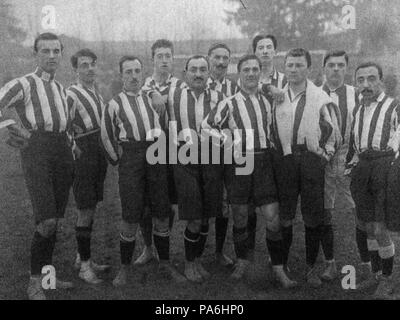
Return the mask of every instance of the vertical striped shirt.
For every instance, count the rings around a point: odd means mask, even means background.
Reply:
[[[13,80],[0,89],[0,111],[9,108],[15,108],[16,112],[23,127],[30,131],[36,130],[54,132],[66,132],[70,119],[67,103],[67,94],[63,86],[47,73],[38,69],[35,72]]]
[[[179,88],[173,87],[170,91],[168,99],[168,113],[169,121],[176,124],[176,132],[178,141],[192,141],[194,138],[192,133],[199,134],[201,129],[201,124],[210,112],[213,109],[225,98],[223,94],[214,90],[206,89],[197,98],[193,91],[189,88]]]
[[[271,106],[265,96],[258,93],[255,95],[250,95],[241,90],[238,93],[220,102],[217,108],[213,109],[201,126],[207,130],[217,129],[221,130],[227,121],[229,129],[233,132],[236,143],[241,141],[243,147],[247,150],[256,150],[265,149],[273,146],[271,139],[271,131],[272,119]]]
[[[169,76],[165,83],[160,83],[156,82],[153,76],[146,78],[145,82],[142,88],[143,91],[156,90],[167,100],[168,94],[171,87],[174,87],[183,88],[187,86],[185,82],[171,75],[169,75]]]
[[[330,96],[333,101],[339,108],[341,116],[341,132],[343,139],[343,145],[348,147],[350,136],[351,126],[353,118],[353,111],[357,103],[357,96],[356,91],[354,87],[346,84],[344,84],[335,90],[331,91],[326,83],[323,86],[323,90]]]
[[[217,79],[213,79],[212,77],[209,77],[207,81],[207,85],[209,89],[214,90],[220,92],[224,94],[224,96],[229,97],[235,94],[239,91],[239,87],[236,82],[236,81],[228,79],[229,78],[225,77],[221,81]]]
[[[368,150],[379,151],[386,151],[391,147],[396,153],[399,148],[399,132],[396,131],[399,129],[399,101],[387,96],[383,91],[378,97],[376,102],[372,102],[370,106],[365,106],[361,100],[354,110],[353,115],[354,117],[351,129],[350,146],[349,152],[347,158],[348,163],[352,160],[355,153],[358,154]]]
[[[67,90],[67,96],[68,105],[72,118],[72,126],[76,139],[81,135],[85,135],[100,130],[101,119],[105,106],[101,95],[95,90],[90,89],[81,84],[76,84],[71,86]]]
[[[112,164],[116,164],[119,159],[118,146],[119,142],[136,141],[152,141],[161,134],[161,128],[159,120],[159,116],[156,111],[152,108],[150,98],[142,91],[136,94],[123,91],[111,100],[105,108],[101,122],[101,136],[104,147]]]

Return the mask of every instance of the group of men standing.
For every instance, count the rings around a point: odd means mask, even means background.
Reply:
[[[46,299],[41,284],[42,266],[51,265],[58,220],[64,216],[69,190],[72,185],[78,212],[76,225],[77,255],[76,264],[80,278],[91,284],[101,283],[96,273],[110,268],[91,261],[91,233],[97,205],[103,198],[103,188],[108,162],[118,166],[122,219],[120,230],[120,269],[112,284],[120,287],[127,283],[136,241],[137,228],[141,229],[145,245],[144,250],[134,264],[144,264],[155,257],[152,247],[154,243],[161,269],[177,282],[200,282],[211,276],[201,262],[208,235],[210,218],[215,218],[215,258],[221,265],[234,267],[231,277],[238,280],[244,276],[254,254],[258,214],[265,217],[266,239],[272,274],[284,289],[296,287],[288,262],[299,195],[301,211],[305,227],[307,282],[311,287],[320,287],[321,280],[332,281],[338,276],[334,255],[334,230],[332,223],[337,190],[342,191],[350,209],[357,217],[356,240],[362,263],[362,273],[357,286],[362,289],[378,283],[376,298],[393,298],[394,287],[392,277],[394,246],[388,230],[398,231],[399,223],[396,213],[398,198],[398,183],[396,170],[400,135],[398,102],[383,92],[381,67],[373,61],[359,65],[355,73],[355,88],[343,82],[350,59],[344,51],[331,51],[324,56],[323,65],[326,81],[321,88],[308,79],[311,68],[311,56],[307,50],[299,48],[288,50],[284,62],[285,74],[278,72],[273,64],[278,42],[273,35],[257,35],[252,42],[253,54],[244,55],[238,62],[238,82],[227,78],[227,71],[231,56],[230,48],[222,42],[211,46],[207,56],[195,55],[186,60],[183,82],[173,76],[173,44],[167,40],[157,40],[152,47],[153,75],[144,80],[144,65],[138,56],[123,56],[118,65],[124,89],[106,104],[96,88],[97,56],[89,49],[79,50],[70,60],[79,81],[65,90],[54,78],[64,48],[56,35],[44,32],[35,39],[34,50],[38,66],[35,72],[9,82],[0,91],[0,121],[10,121],[8,144],[21,149],[22,166],[34,213],[36,228],[31,247],[31,275],[28,291],[29,299]],[[170,237],[176,212],[187,223],[184,233],[185,265],[183,276],[170,262]],[[232,217],[235,263],[223,251],[230,216]],[[323,273],[319,275],[315,266],[320,246],[327,261]],[[251,159],[252,172],[240,173],[244,166],[243,159]],[[57,288],[71,288],[73,283],[57,280]],[[149,153],[155,151],[157,158],[165,161],[149,161]]]

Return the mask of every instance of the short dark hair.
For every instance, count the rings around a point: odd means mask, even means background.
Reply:
[[[73,55],[70,60],[72,66],[75,70],[78,66],[78,58],[81,57],[88,57],[92,58],[93,62],[96,62],[97,60],[97,56],[94,52],[89,49],[85,48],[80,50]]]
[[[229,54],[230,55],[231,55],[231,51],[229,47],[224,43],[216,43],[211,45],[208,51],[208,56],[210,56],[215,49],[222,48],[227,50]]]
[[[60,43],[61,47],[61,51],[63,51],[64,48],[62,43],[58,36],[56,34],[47,32],[48,33],[42,33],[37,36],[34,41],[34,51],[37,52],[38,52],[38,45],[39,41],[44,40],[58,40]]]
[[[305,58],[307,62],[307,68],[311,67],[312,64],[310,52],[305,49],[301,48],[295,48],[289,50],[286,55],[284,60],[285,64],[288,57],[305,57]]]
[[[154,58],[156,49],[161,48],[170,48],[173,55],[174,51],[173,43],[169,40],[165,39],[160,39],[156,41],[155,41],[152,46],[151,48],[152,58]]]
[[[136,56],[130,55],[126,55],[121,58],[119,62],[119,68],[121,75],[123,71],[123,66],[124,62],[129,61],[135,61],[135,60],[139,61],[140,64],[143,70],[143,64],[141,60]]]
[[[208,60],[205,56],[201,55],[194,55],[190,57],[186,62],[185,66],[185,70],[188,70],[188,66],[191,60],[200,59],[204,59],[207,63],[208,69],[210,69],[209,61]]]
[[[378,71],[379,79],[382,80],[383,76],[383,71],[381,66],[377,63],[370,61],[362,63],[359,65],[358,65],[355,71],[355,75],[356,75],[358,70],[361,69],[371,67],[375,67]]]
[[[248,54],[243,56],[239,59],[237,67],[237,71],[240,72],[242,64],[247,61],[252,60],[256,60],[258,63],[260,67],[260,71],[262,68],[262,64],[260,60],[256,55],[252,54]]]
[[[332,57],[340,57],[344,56],[347,66],[349,62],[349,58],[347,54],[344,50],[331,50],[326,53],[323,59],[323,67],[325,67],[328,60]]]
[[[274,48],[276,51],[278,45],[277,40],[275,37],[275,36],[269,34],[267,35],[258,35],[254,37],[252,43],[253,53],[255,53],[257,46],[258,42],[261,40],[265,39],[269,39],[273,42]]]

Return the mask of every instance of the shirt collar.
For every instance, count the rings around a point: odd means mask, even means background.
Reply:
[[[250,98],[250,95],[242,89],[239,90],[241,91],[239,91],[242,96],[243,97],[245,101]],[[258,100],[261,98],[260,92],[258,90],[256,94],[257,95],[255,95]]]
[[[306,93],[307,87],[307,83],[306,81],[306,86],[304,90],[299,93],[295,96],[293,98],[293,93],[291,88],[290,87],[289,85],[288,87],[288,95],[290,99],[291,103],[292,102],[297,98],[300,97]]]
[[[152,75],[151,74],[150,81],[153,81],[157,86],[165,84],[166,85],[170,84],[172,80],[173,75],[171,74],[170,73],[168,77],[165,82],[166,83],[162,83],[162,84],[157,82],[154,77],[154,75]]]
[[[343,84],[334,90],[331,90],[328,85],[326,81],[323,86],[323,90],[329,94],[329,93],[333,92],[337,93],[337,94],[345,89],[345,84]]]
[[[376,103],[380,103],[385,97],[385,92],[381,92],[381,94],[376,98],[377,99],[372,102]],[[364,105],[362,93],[361,95],[360,93],[359,98],[360,100],[362,105]]]
[[[126,91],[128,90],[123,89],[123,92],[128,96],[135,97],[139,97],[137,96],[142,95],[142,90],[140,90],[136,93]]]
[[[53,81],[55,77],[55,74],[52,75],[46,72],[40,68],[38,67],[35,71],[34,73],[40,78],[45,81],[50,82],[48,81]]]

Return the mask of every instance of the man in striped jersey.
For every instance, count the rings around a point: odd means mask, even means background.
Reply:
[[[324,209],[324,184],[325,166],[334,154],[337,147],[342,141],[339,129],[340,113],[337,106],[333,104],[331,99],[322,89],[317,87],[307,79],[311,65],[311,57],[308,51],[300,48],[290,50],[285,57],[285,69],[288,85],[284,102],[276,106],[275,110],[276,142],[281,154],[281,158],[277,167],[277,179],[279,188],[280,206],[280,214],[284,247],[284,262],[286,266],[292,239],[292,222],[295,217],[298,200],[298,196],[301,195],[301,210],[305,227],[305,233],[307,272],[306,279],[310,286],[317,287],[321,285],[321,281],[314,266],[318,255],[321,238],[321,227],[328,218]]]
[[[161,94],[164,111],[168,98],[168,94],[171,87],[184,87],[185,83],[172,75],[173,67],[173,57],[174,51],[172,42],[165,39],[162,39],[155,41],[151,48],[153,64],[154,67],[152,76],[146,78],[143,88],[144,91],[153,90]],[[142,253],[133,264],[140,265],[145,264],[155,257],[152,248],[152,235],[153,225],[151,215],[146,214],[141,222],[141,229],[145,245]],[[175,185],[173,175],[173,171],[172,166],[168,166],[168,188],[171,207],[169,226],[171,231],[173,225],[175,213],[172,206],[176,207],[177,201]]]
[[[119,65],[124,87],[122,92],[112,99],[106,107],[101,121],[101,136],[104,147],[107,152],[110,162],[115,165],[119,163],[119,188],[122,210],[122,219],[120,237],[121,268],[113,282],[114,286],[123,286],[127,283],[128,272],[135,246],[135,238],[137,229],[145,211],[145,207],[149,205],[154,224],[153,240],[159,256],[161,269],[167,272],[177,281],[187,280],[178,273],[169,262],[169,228],[168,224],[170,208],[168,196],[167,169],[166,165],[160,164],[150,164],[147,160],[147,149],[151,146],[153,141],[163,134],[158,113],[151,107],[151,100],[148,94],[141,90],[142,84],[143,64],[136,56],[126,56],[120,59]],[[122,156],[118,153],[121,146]]]
[[[65,90],[54,78],[62,56],[63,47],[58,37],[51,33],[43,33],[36,38],[34,44],[34,53],[38,67],[35,72],[9,82],[0,91],[0,110],[6,114],[10,108],[15,109],[17,115],[14,120],[18,123],[11,126],[8,130],[20,132],[27,140],[27,146],[21,150],[21,158],[23,171],[33,210],[36,227],[31,247],[31,275],[27,292],[30,299],[39,300],[46,299],[42,286],[42,268],[47,265],[52,265],[52,257],[56,239],[57,226],[59,219],[63,218],[69,195],[69,190],[72,184],[73,166],[73,157],[70,140],[66,134],[70,121],[67,106],[67,99]],[[57,281],[56,288],[71,288],[73,283]]]
[[[209,65],[205,56],[195,55],[187,60],[185,67],[185,72],[187,88],[171,88],[168,100],[168,114],[171,128],[175,131],[174,138],[178,145],[178,162],[174,167],[174,174],[178,196],[179,218],[188,222],[184,234],[185,256],[185,275],[190,281],[199,282],[209,277],[209,273],[201,266],[200,260],[205,248],[209,227],[209,219],[221,215],[222,205],[223,177],[223,168],[221,164],[203,163],[203,144],[199,137],[201,123],[207,115],[223,98],[223,93],[208,89],[206,84],[209,76]],[[191,156],[187,162],[185,156],[189,148]],[[213,152],[209,152],[206,157],[211,156]]]
[[[209,48],[208,55],[210,66],[210,76],[207,82],[209,88],[223,93],[225,97],[230,97],[239,91],[239,87],[235,81],[227,78],[227,71],[230,61],[231,52],[228,46],[223,43],[216,43]],[[227,232],[229,220],[229,212],[230,208],[228,207],[226,190],[224,187],[224,198],[222,216],[217,216],[215,220],[216,255],[216,259],[218,263],[224,266],[229,266],[233,265],[233,261],[223,253],[223,248]]]
[[[354,87],[344,83],[346,73],[349,60],[348,56],[345,51],[336,50],[327,52],[323,60],[323,66],[326,79],[323,89],[332,99],[335,104],[339,107],[341,118],[341,135],[343,140],[341,146],[337,151],[325,169],[325,209],[327,218],[321,226],[321,244],[325,257],[326,263],[326,267],[321,277],[323,280],[330,281],[336,278],[337,274],[336,264],[334,258],[334,235],[332,225],[332,216],[338,192],[342,193],[346,208],[353,213],[355,206],[350,191],[350,179],[344,175],[346,158],[349,146],[350,132],[353,110],[356,104],[356,95]],[[359,237],[359,232],[356,237]]]
[[[72,127],[76,143],[82,152],[81,156],[75,160],[75,169],[74,176],[73,191],[78,210],[78,215],[76,225],[76,236],[78,247],[78,253],[75,267],[80,270],[79,277],[88,283],[95,284],[102,282],[96,275],[94,271],[103,271],[107,269],[108,265],[99,265],[90,260],[91,256],[91,249],[90,245],[93,222],[97,204],[103,200],[103,187],[107,169],[107,163],[100,145],[100,122],[104,106],[103,100],[99,93],[95,87],[95,83],[97,72],[97,57],[94,52],[88,49],[83,49],[74,54],[71,58],[71,64],[78,77],[78,83],[72,86],[67,90],[68,96],[68,105],[73,118]]]
[[[368,62],[360,65],[356,68],[355,77],[356,84],[361,96],[360,104],[354,110],[354,117],[351,130],[351,136],[349,153],[347,157],[347,162],[353,165],[350,189],[356,206],[358,225],[367,230],[367,248],[370,254],[372,269],[371,278],[374,276],[379,285],[375,293],[375,298],[390,299],[394,289],[391,276],[393,267],[395,249],[394,244],[387,229],[386,224],[390,224],[387,214],[387,184],[388,174],[395,157],[399,150],[400,135],[399,120],[399,102],[386,95],[383,91],[382,76],[383,78],[382,68],[374,62]]]
[[[239,60],[238,69],[242,85],[241,90],[236,94],[220,103],[203,122],[203,127],[211,132],[215,129],[222,130],[225,121],[235,137],[235,144],[241,143],[240,152],[254,156],[254,168],[251,174],[241,175],[237,170],[242,166],[235,157],[235,163],[228,166],[228,181],[227,185],[229,201],[232,207],[234,225],[233,232],[235,251],[238,259],[232,277],[237,280],[243,277],[249,263],[248,258],[250,240],[247,226],[250,204],[259,208],[261,213],[266,217],[266,241],[272,262],[274,274],[284,288],[294,287],[297,283],[289,279],[283,267],[282,240],[280,229],[278,195],[274,175],[270,150],[273,146],[271,139],[272,113],[271,106],[265,96],[261,94],[258,89],[259,79],[262,67],[261,62],[255,55],[246,55]]]

